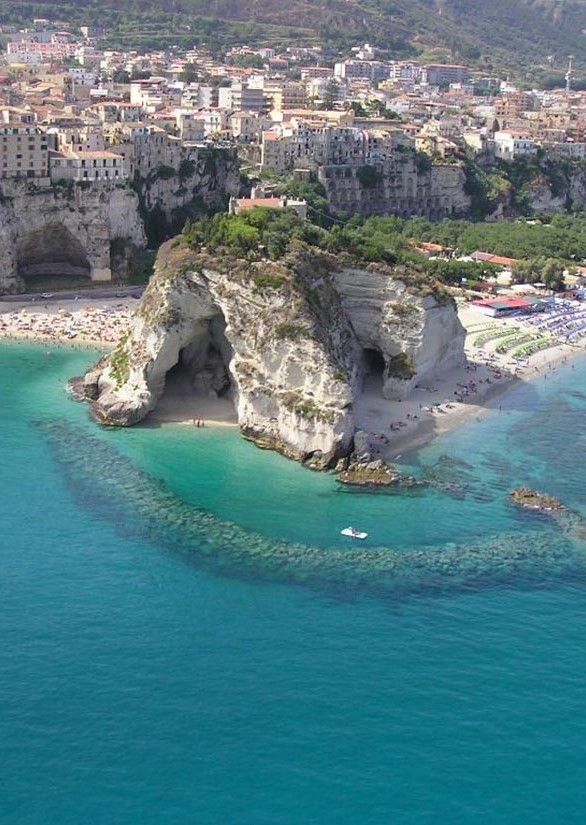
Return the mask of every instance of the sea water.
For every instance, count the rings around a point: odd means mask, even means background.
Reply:
[[[20,344],[0,345],[0,822],[26,825],[236,823],[581,823],[586,805],[586,546],[569,527],[510,506],[507,493],[522,483],[559,497],[577,514],[584,516],[586,365],[580,361],[510,391],[490,414],[401,459],[404,469],[428,485],[401,495],[349,493],[328,474],[317,474],[242,441],[235,431],[173,427],[141,427],[124,431],[100,430],[66,392],[67,377],[80,373],[96,354]],[[341,538],[339,530],[350,524],[370,534],[361,544]]]

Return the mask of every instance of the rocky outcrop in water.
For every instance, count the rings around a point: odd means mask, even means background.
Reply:
[[[354,458],[351,460],[342,462],[338,479],[341,484],[351,488],[359,488],[369,490],[396,488],[401,490],[421,488],[426,486],[425,482],[416,479],[410,476],[403,475],[380,459],[374,460]]]
[[[511,492],[510,497],[511,501],[516,505],[522,508],[547,513],[563,511],[567,509],[562,502],[549,495],[535,491],[527,487],[522,487],[516,489]]]
[[[181,237],[162,246],[154,273],[129,330],[114,352],[85,377],[85,394],[92,402],[96,418],[106,425],[127,426],[141,420],[155,407],[164,390],[167,373],[179,362],[190,374],[195,392],[228,398],[233,402],[242,434],[260,446],[275,450],[322,470],[351,452],[355,427],[352,402],[361,390],[368,364],[363,352],[375,349],[381,361],[385,395],[399,398],[420,377],[425,377],[464,361],[464,334],[451,299],[439,290],[408,282],[407,275],[379,265],[360,270],[313,248],[298,243],[282,262],[260,261],[253,263],[204,250],[195,253]]]

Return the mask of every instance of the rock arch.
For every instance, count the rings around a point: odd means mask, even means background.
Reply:
[[[174,410],[182,420],[188,418],[205,419],[209,417],[226,421],[236,422],[237,387],[230,366],[233,356],[233,349],[225,334],[226,321],[219,307],[215,314],[201,319],[192,325],[170,351],[165,371],[160,373],[158,381],[160,395],[155,405],[161,418],[168,417],[168,410]]]

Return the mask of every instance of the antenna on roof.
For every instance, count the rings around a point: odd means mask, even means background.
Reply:
[[[571,86],[572,78],[574,73],[573,69],[573,65],[574,55],[569,55],[568,69],[565,75],[566,85],[566,92],[569,93],[571,92]]]

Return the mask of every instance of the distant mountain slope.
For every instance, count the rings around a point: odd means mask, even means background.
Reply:
[[[41,16],[84,22],[105,23],[113,30],[112,44],[129,45],[135,40],[164,44],[173,40],[206,40],[220,47],[236,42],[289,44],[322,43],[336,47],[347,47],[367,40],[397,55],[433,54],[435,49],[447,59],[474,61],[490,70],[491,66],[508,67],[532,74],[540,67],[552,71],[548,56],[554,56],[553,71],[562,73],[569,54],[575,54],[577,66],[586,67],[586,0],[286,0],[125,0],[47,0],[31,3],[18,0],[0,0],[0,22],[16,22]]]

